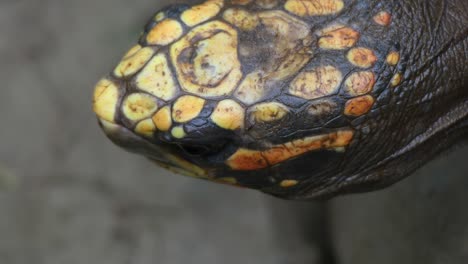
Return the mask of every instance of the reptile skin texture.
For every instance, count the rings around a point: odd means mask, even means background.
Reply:
[[[286,199],[310,199],[328,197],[346,193],[369,191],[385,187],[395,183],[435,157],[468,139],[468,1],[417,0],[405,1],[329,0],[208,0],[169,6],[156,12],[144,28],[140,38],[109,74],[102,78],[96,86],[93,101],[94,109],[103,130],[112,141],[126,150],[144,155],[159,165],[175,172],[225,184],[255,189]]]

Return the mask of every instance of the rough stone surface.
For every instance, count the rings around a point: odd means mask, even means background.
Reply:
[[[216,263],[276,263],[280,264],[331,263],[329,242],[334,246],[338,263],[467,263],[468,247],[468,212],[466,208],[468,181],[467,149],[461,149],[421,170],[417,175],[385,191],[336,199],[328,209],[324,204],[285,202],[251,191],[232,188],[174,175],[159,169],[143,158],[124,152],[110,143],[98,128],[91,107],[92,90],[96,81],[120,60],[120,55],[134,43],[142,26],[154,11],[163,5],[163,1],[60,0],[1,0],[0,5],[0,76],[1,83],[0,108],[0,263],[11,264],[76,264]],[[327,226],[332,228],[333,242],[323,238],[328,234]]]

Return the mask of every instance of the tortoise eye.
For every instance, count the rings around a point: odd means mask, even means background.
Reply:
[[[208,143],[204,144],[203,142],[201,145],[198,141],[198,144],[185,143],[181,143],[177,144],[178,147],[187,154],[191,156],[208,156],[213,155],[218,153],[226,146],[227,142],[228,141],[222,141],[220,140],[215,143]]]
[[[182,145],[178,144],[179,148],[183,150],[186,153],[191,156],[200,156],[210,154],[210,152],[214,152],[205,146],[186,145]]]

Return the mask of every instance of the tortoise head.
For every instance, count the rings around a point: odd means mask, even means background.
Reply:
[[[367,188],[369,181],[374,189],[393,181],[384,178],[391,173],[375,165],[385,160],[390,153],[377,149],[382,142],[382,133],[372,132],[379,129],[378,108],[388,104],[385,90],[395,89],[402,80],[399,46],[393,43],[389,32],[390,14],[381,10],[373,14],[360,24],[341,14],[344,8],[343,1],[334,0],[320,1],[239,1],[209,0],[197,5],[174,5],[158,12],[147,25],[137,45],[131,48],[110,74],[96,84],[94,96],[94,109],[107,136],[117,144],[128,150],[142,154],[164,167],[183,174],[255,189],[286,198],[308,198],[347,191],[347,185]],[[376,175],[380,177],[364,181],[362,176]],[[379,34],[387,36],[383,41]]]

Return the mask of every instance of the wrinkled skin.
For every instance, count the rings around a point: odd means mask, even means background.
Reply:
[[[288,36],[270,33],[266,20],[261,20],[260,26],[248,31],[238,30],[238,56],[242,78],[260,68],[265,75],[278,72],[275,66],[298,54],[307,54],[292,62],[305,61],[279,80],[266,80],[265,91],[260,100],[246,103],[236,95],[239,81],[230,93],[210,96],[179,89],[176,96],[167,100],[158,101],[158,109],[174,105],[182,94],[201,96],[205,101],[197,116],[187,121],[172,121],[172,127],[182,127],[184,132],[181,136],[172,130],[152,132],[150,136],[144,136],[134,131],[136,122],[131,121],[119,110],[125,97],[139,88],[130,79],[112,74],[106,77],[118,85],[118,98],[115,115],[105,119],[96,107],[99,102],[95,97],[95,108],[103,128],[110,139],[127,150],[145,155],[162,166],[206,179],[252,188],[287,199],[308,199],[383,188],[403,178],[436,156],[458,144],[466,142],[468,138],[468,2],[464,1],[421,0],[403,1],[345,1],[342,9],[333,14],[310,16],[287,13],[307,26],[306,36],[296,32]],[[290,88],[301,73],[310,72],[324,65],[333,65],[343,77],[338,79],[338,89],[315,97]],[[360,37],[352,46],[341,49],[327,49],[320,46],[320,30],[337,23],[357,31]],[[212,119],[217,104],[224,99],[234,99],[246,114],[241,125],[224,129]],[[353,73],[366,70],[375,74],[375,83],[372,90],[357,96],[345,92],[345,80]],[[275,102],[287,107],[285,116],[271,122],[259,122],[250,116],[252,107],[261,102]],[[196,64],[194,57],[203,52],[186,49],[190,56],[182,52],[175,60],[169,44],[154,49],[170,57],[170,69],[181,86],[181,73],[173,65],[179,63]],[[376,61],[369,66],[354,66],[346,56],[352,47],[366,47],[373,51]],[[363,95],[372,99],[368,109],[355,115],[345,114],[350,100]],[[263,162],[241,161],[233,165],[228,162],[240,148],[258,152]],[[177,19],[191,6],[176,5],[163,10],[166,17]],[[290,47],[283,40],[299,38],[302,44],[286,51],[284,56],[274,56],[280,53],[278,46]],[[272,8],[259,8],[255,2],[241,7],[251,12],[282,9],[284,1]],[[372,18],[381,11],[385,11],[392,16],[388,25],[380,25]],[[140,41],[141,46],[148,46],[148,35],[157,23],[150,21]],[[223,8],[207,22],[221,19],[223,12],[234,5],[225,0]],[[385,62],[391,51],[399,53],[399,60],[393,65]],[[315,136],[310,145],[301,146],[299,140]],[[221,79],[216,76],[206,81],[216,86]],[[184,29],[184,36],[197,26]],[[278,156],[271,154],[273,149],[279,150]],[[342,132],[350,132],[349,137],[342,136]],[[394,81],[399,73],[402,81]],[[321,110],[312,114],[308,109]],[[217,63],[209,60],[208,66]],[[359,102],[357,109],[364,106]],[[297,151],[299,155],[290,154]]]

